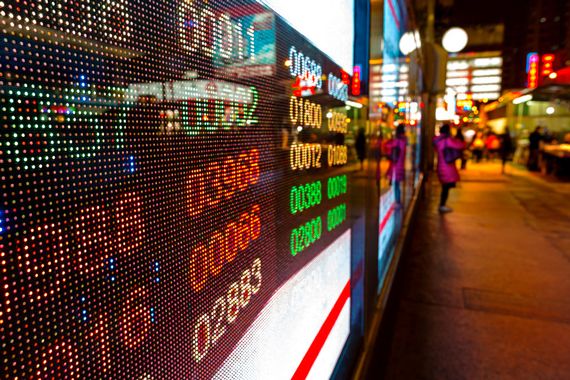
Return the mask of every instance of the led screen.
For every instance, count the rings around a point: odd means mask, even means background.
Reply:
[[[353,64],[354,26],[353,20],[354,8],[354,0],[257,0],[268,5],[272,8],[320,49],[330,57],[346,71],[352,73]]]
[[[341,68],[271,10],[255,1],[129,0],[45,1],[0,1],[3,48],[0,83],[2,119],[0,154],[2,185],[0,212],[1,351],[0,374],[8,379],[202,379],[267,378],[272,368],[280,368],[271,378],[321,378],[331,376],[350,333],[351,279],[350,162],[354,154],[345,141],[350,136]]]

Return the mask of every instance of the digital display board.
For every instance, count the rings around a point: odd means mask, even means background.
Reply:
[[[0,105],[2,109],[0,151],[2,186],[0,212],[1,357],[0,374],[9,379],[153,379],[266,378],[273,365],[283,370],[275,378],[321,378],[331,376],[351,331],[351,232],[350,206],[352,149],[345,140],[349,132],[343,92],[328,83],[342,77],[342,69],[270,9],[254,0],[218,1],[169,0],[41,1],[0,1],[0,22],[4,47],[0,62]]]

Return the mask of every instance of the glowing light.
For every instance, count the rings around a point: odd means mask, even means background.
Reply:
[[[348,100],[348,85],[342,82],[342,80],[331,73],[329,73],[327,81],[328,89],[329,94],[333,97],[339,100],[344,101]]]
[[[501,79],[503,79],[499,76],[489,76],[485,77],[476,77],[472,78],[471,83],[474,84],[494,84],[501,83]]]
[[[352,95],[357,96],[359,96],[361,92],[361,66],[359,65],[355,65],[353,70],[352,87]],[[348,100],[347,99],[347,98],[340,99],[339,97],[339,100],[344,101]]]
[[[346,105],[352,107],[359,109],[363,108],[363,105],[360,103],[352,101],[351,102],[350,100],[345,102]]]
[[[259,162],[259,150],[253,149],[247,152],[226,157],[223,161],[216,161],[211,163],[202,169],[197,169],[191,170],[187,178],[186,187],[187,201],[188,211],[191,216],[198,216],[207,208],[216,205],[223,200],[231,198],[234,194],[245,191],[250,186],[255,185],[258,181],[260,173]]]
[[[327,115],[328,126],[328,130],[331,132],[341,133],[346,134],[348,130],[348,120],[346,114],[334,111],[330,111]],[[330,117],[328,117],[330,113]]]
[[[546,113],[549,115],[551,115],[555,113],[555,108],[551,106],[550,106],[546,108]]]
[[[322,106],[305,99],[292,96],[289,103],[289,110],[290,120],[293,126],[299,125],[304,127],[313,128],[322,128]]]
[[[293,45],[289,51],[289,59],[292,63],[289,69],[291,76],[300,78],[310,83],[318,89],[322,89],[322,67],[311,58],[305,55],[300,50],[299,53]]]
[[[456,53],[464,49],[468,42],[468,36],[465,30],[461,28],[456,27],[450,29],[445,33],[443,37],[442,44],[445,50],[451,53]]]
[[[500,76],[502,73],[502,69],[481,69],[477,70],[473,70],[472,75],[474,77],[494,76]]]
[[[322,185],[321,181],[317,181],[312,183],[308,183],[304,185],[297,186],[293,186],[290,192],[290,210],[291,214],[295,215],[320,204],[322,199]]]
[[[527,56],[527,88],[536,88],[538,85],[539,75],[538,77],[539,61],[539,57],[538,53],[529,53]]]
[[[327,195],[328,199],[333,199],[347,193],[348,186],[347,177],[346,175],[342,175],[330,178],[329,178],[327,182]]]
[[[290,252],[292,256],[295,256],[307,248],[312,245],[321,238],[322,234],[322,220],[320,216],[309,221],[303,225],[295,229],[291,232],[290,245]]]
[[[399,47],[402,54],[407,55],[421,47],[421,41],[420,36],[418,31],[413,32],[409,31],[404,33],[401,38],[399,43]]]
[[[246,269],[241,275],[237,281],[230,284],[225,294],[216,300],[209,312],[201,315],[196,321],[193,326],[192,339],[192,357],[196,362],[200,362],[210,351],[227,331],[227,326],[236,320],[241,310],[248,306],[253,295],[259,292],[262,283],[261,262],[261,258],[255,258],[250,269]]]
[[[346,220],[347,216],[347,209],[346,204],[342,204],[327,212],[327,231],[331,231],[339,226]]]
[[[532,100],[533,98],[533,96],[529,94],[527,94],[519,97],[513,100],[513,104],[521,104]]]
[[[336,166],[345,165],[348,161],[348,149],[346,145],[328,145],[328,166]]]
[[[190,253],[188,270],[191,288],[196,292],[201,291],[208,280],[217,276],[222,272],[223,267],[234,261],[237,255],[247,249],[251,243],[259,238],[261,231],[260,206],[255,204],[249,212],[242,213],[239,218],[229,223],[222,229],[216,231],[209,236],[207,241],[199,244],[194,247]]]
[[[290,149],[290,166],[292,170],[305,170],[313,168],[320,168],[322,165],[321,160],[322,152],[322,148],[320,144],[307,144],[293,143]]]
[[[497,92],[501,90],[501,86],[497,84],[488,84],[484,85],[475,85],[471,86],[471,91],[474,93],[479,92]]]

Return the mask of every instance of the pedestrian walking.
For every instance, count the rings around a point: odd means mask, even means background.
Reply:
[[[461,160],[461,167],[460,165],[461,170],[465,170],[466,168],[469,153],[467,144],[464,145],[466,145],[466,149],[463,150],[460,158]],[[466,143],[466,140],[461,127],[460,126],[457,130],[455,138],[460,141],[464,143]]]
[[[363,170],[363,163],[366,157],[367,157],[367,153],[366,138],[364,128],[360,128],[358,131],[355,142],[355,147],[357,154],[358,159],[360,162],[360,170]]]
[[[447,213],[453,210],[446,205],[450,189],[454,188],[460,179],[459,173],[457,169],[455,161],[461,157],[462,152],[466,145],[457,139],[452,137],[450,133],[450,128],[449,124],[444,124],[440,129],[440,135],[435,137],[433,141],[435,149],[437,153],[437,174],[442,186],[439,208],[440,213]]]
[[[395,199],[397,204],[401,204],[401,184],[405,179],[405,165],[406,155],[407,139],[405,135],[405,126],[401,124],[396,128],[396,132],[394,137],[386,143],[387,152],[388,150],[389,166],[387,172],[387,178],[394,188]]]
[[[500,145],[500,141],[499,139],[494,132],[490,131],[486,139],[485,140],[485,146],[487,154],[486,155],[487,160],[492,160],[496,158],[499,151]]]
[[[511,137],[509,128],[507,127],[504,133],[499,136],[500,141],[500,145],[499,152],[501,158],[502,164],[501,174],[505,174],[505,168],[507,162],[512,160],[513,146],[512,138]]]
[[[483,133],[481,132],[477,132],[476,136],[475,136],[473,141],[472,148],[473,157],[475,158],[475,162],[479,163],[481,160],[483,156],[483,152],[485,147],[485,143],[483,137]]]
[[[538,171],[538,166],[540,145],[543,140],[542,127],[537,126],[533,132],[529,136],[529,157],[527,162],[527,166],[530,171]]]

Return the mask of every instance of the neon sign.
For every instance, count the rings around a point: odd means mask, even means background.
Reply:
[[[527,56],[527,88],[536,88],[538,85],[538,79],[539,61],[539,57],[538,53],[529,53]]]

